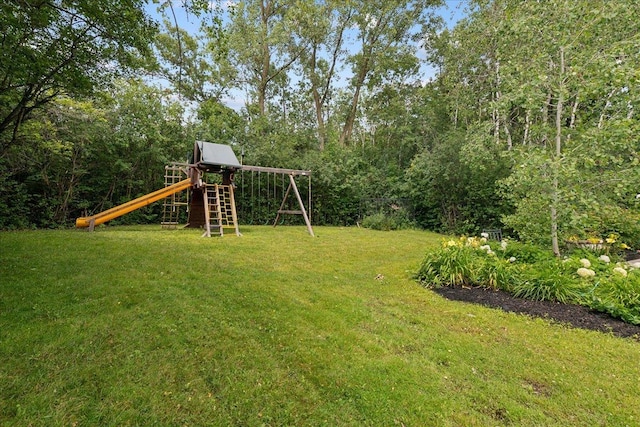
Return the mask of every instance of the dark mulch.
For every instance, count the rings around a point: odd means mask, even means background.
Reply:
[[[432,289],[446,299],[475,303],[494,308],[499,308],[505,311],[526,314],[532,316],[546,318],[564,324],[568,324],[574,327],[610,333],[617,336],[627,338],[631,337],[640,342],[640,326],[629,324],[603,313],[597,312],[586,307],[577,305],[556,303],[547,301],[535,301],[517,298],[504,291],[479,288],[445,287]]]

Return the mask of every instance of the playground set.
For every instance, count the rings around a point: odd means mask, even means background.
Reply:
[[[283,184],[288,175],[288,186],[279,208],[273,226],[277,225],[282,214],[301,215],[304,219],[309,235],[314,236],[312,226],[296,183],[296,177],[303,176],[309,177],[309,208],[311,200],[311,171],[243,165],[238,160],[231,146],[201,141],[195,141],[193,161],[189,163],[175,163],[165,167],[165,187],[120,205],[91,216],[77,218],[76,227],[93,231],[96,226],[153,203],[164,198],[162,227],[167,228],[176,228],[179,224],[180,211],[187,207],[188,217],[186,228],[200,228],[204,229],[203,238],[215,235],[224,236],[224,229],[232,228],[237,236],[240,236],[234,191],[234,177],[237,171],[241,171],[281,175]],[[295,195],[299,209],[287,209],[287,201],[292,191]]]

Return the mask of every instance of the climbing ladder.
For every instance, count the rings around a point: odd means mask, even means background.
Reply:
[[[210,237],[212,233],[222,236],[224,235],[223,228],[234,228],[236,235],[240,236],[237,219],[233,189],[232,185],[207,184],[204,189],[205,197],[205,231],[203,236]]]
[[[188,196],[189,191],[181,191],[163,199],[163,215],[161,224],[162,228],[173,229],[178,227],[181,209],[183,207],[188,210],[189,203]],[[183,180],[187,177],[187,173],[186,164],[176,163],[171,163],[173,164],[165,166],[164,183],[166,187],[170,186]]]

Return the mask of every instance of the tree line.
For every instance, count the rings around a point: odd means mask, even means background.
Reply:
[[[195,139],[232,144],[249,164],[313,170],[313,217],[317,223],[352,225],[391,206],[419,226],[443,232],[476,233],[486,228],[501,228],[519,238],[549,245],[558,253],[566,240],[618,235],[631,244],[638,243],[638,93],[640,78],[640,27],[631,1],[550,0],[542,3],[510,0],[469,0],[465,17],[450,29],[436,13],[442,2],[435,0],[246,0],[214,8],[206,1],[156,2],[164,21],[151,20],[145,1],[102,2],[58,0],[50,2],[10,1],[2,4],[0,56],[0,228],[67,226],[78,216],[107,208],[161,187],[165,163],[186,159]],[[187,33],[174,19],[177,6],[200,18],[200,31]],[[158,222],[158,206],[125,216],[128,222]],[[228,108],[224,101],[241,92],[246,99],[241,109]],[[438,72],[427,80],[421,70],[428,63]]]

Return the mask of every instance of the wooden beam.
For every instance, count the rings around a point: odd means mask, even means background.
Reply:
[[[229,185],[230,206],[231,206],[232,219],[236,235],[239,237],[242,236],[242,235],[239,230],[237,215],[235,200],[233,185]]]
[[[296,185],[293,175],[289,175],[290,181],[301,209],[309,234],[313,237],[315,237],[310,221],[308,217],[302,200]]]

